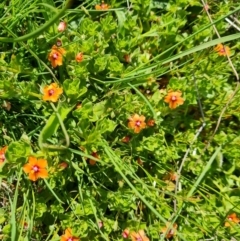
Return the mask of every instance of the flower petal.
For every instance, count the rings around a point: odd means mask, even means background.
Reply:
[[[40,168],[46,168],[47,166],[47,160],[43,159],[38,159],[36,165]]]
[[[225,226],[224,224],[225,227],[230,227],[231,226],[229,222],[225,222]]]
[[[73,236],[72,235],[72,231],[71,228],[67,228],[65,231],[65,235],[69,237]]]
[[[37,163],[37,158],[33,157],[34,156],[30,156],[28,159],[28,161],[31,166],[35,166]]]
[[[172,96],[180,97],[182,94],[180,91],[175,91],[177,92],[172,92]]]
[[[133,121],[129,121],[131,122],[128,122],[128,126],[129,128],[133,129],[135,125]]]
[[[47,178],[48,176],[48,171],[45,169],[39,169],[39,171],[35,173],[37,179],[40,178]]]
[[[61,241],[68,241],[69,237],[65,236],[67,235],[62,235],[61,237]]]
[[[31,165],[28,163],[24,165],[23,168],[23,169],[26,174],[30,173],[32,169],[32,165]]]
[[[139,118],[140,121],[143,122],[144,122],[146,118],[144,117],[146,116],[141,115]]]
[[[184,102],[185,101],[181,98],[180,97],[177,101],[178,106],[179,105],[182,105]]]
[[[134,133],[139,133],[141,129],[139,128],[141,127],[135,126],[134,131]]]
[[[171,101],[171,95],[167,95],[164,99],[165,102],[168,103]]]
[[[36,181],[38,179],[35,172],[30,172],[29,175],[29,179],[32,181]]]

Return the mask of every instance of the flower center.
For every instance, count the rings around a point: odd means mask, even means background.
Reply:
[[[52,96],[54,94],[54,90],[52,89],[51,88],[48,92],[49,96]]]
[[[220,51],[221,53],[225,53],[225,49],[223,48],[221,48]]]
[[[172,96],[171,99],[172,101],[176,101],[177,99],[177,97],[176,96]]]
[[[35,165],[35,167],[34,165],[32,169],[35,173],[39,171],[39,167]]]
[[[137,236],[136,241],[142,241],[144,240],[140,237],[138,237]]]
[[[66,240],[68,241],[73,241],[72,237],[71,237]]]
[[[103,3],[101,5],[101,9],[107,9],[108,7],[108,5]]]
[[[52,58],[56,60],[58,57],[58,53],[55,53],[52,55],[54,57]]]
[[[135,125],[139,127],[141,124],[141,120],[140,122],[139,120],[135,122]]]
[[[57,46],[60,46],[58,47],[62,46],[62,44],[61,40],[57,40]]]

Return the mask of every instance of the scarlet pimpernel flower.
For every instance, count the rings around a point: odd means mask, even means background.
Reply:
[[[98,221],[98,227],[101,229],[103,226],[103,222],[102,221]]]
[[[167,233],[166,232],[168,229],[168,233],[166,234],[166,238],[169,238],[167,239],[174,237],[172,236],[176,235],[177,224],[175,223],[174,223],[172,228],[170,229],[169,230],[170,223],[166,223],[168,224],[166,226],[162,228],[161,232],[163,233]]]
[[[92,152],[91,155],[96,158],[99,159],[99,156],[97,152]],[[89,164],[93,166],[94,165],[96,164],[96,161],[92,159],[90,159],[89,162]]]
[[[125,54],[127,55],[124,55],[124,59],[126,63],[130,63],[131,61],[131,56],[129,54]]]
[[[58,26],[58,28],[57,28],[59,32],[61,32],[65,31],[67,27],[67,23],[65,21],[61,21]]]
[[[56,47],[58,46],[54,45],[51,50],[51,51],[48,56],[48,60],[50,61],[53,68],[56,68],[57,66],[61,66],[63,62],[63,55],[66,53],[65,49],[64,49],[60,47]]]
[[[144,231],[145,230],[140,230],[137,232],[132,232],[131,231],[130,236],[132,240],[133,241],[149,241],[149,239],[146,235]]]
[[[176,173],[172,171],[170,172],[166,174],[165,173],[164,180],[176,181],[178,176],[177,177],[177,173]]]
[[[236,213],[231,213],[233,214],[228,215],[227,220],[229,221],[226,221],[224,226],[226,227],[230,227],[230,226],[235,224],[240,223],[240,219],[237,217]]]
[[[84,53],[80,52],[76,55],[76,58],[75,58],[77,62],[82,62],[83,58],[83,54]]]
[[[220,56],[224,56],[228,55],[229,57],[230,53],[230,48],[227,46],[221,45],[223,44],[218,44],[214,49],[218,54]]]
[[[103,2],[99,5],[96,5],[95,8],[97,10],[108,10],[109,9],[109,5],[104,3],[104,1],[101,1]]]
[[[6,159],[5,154],[7,150],[7,146],[3,147],[0,149],[0,166],[3,164]]]
[[[174,91],[170,90],[164,100],[167,103],[169,103],[169,107],[172,109],[174,109],[180,105],[182,105],[184,103],[184,99],[180,96],[182,95],[181,91]]]
[[[56,43],[58,47],[61,47],[62,45],[62,40],[61,39],[57,39]]]
[[[29,224],[25,221],[23,221],[21,222],[24,229],[27,230],[29,228]]]
[[[79,241],[80,239],[72,235],[72,230],[69,228],[68,227],[65,231],[65,234],[61,236],[61,241]]]
[[[128,238],[129,236],[130,231],[127,229],[125,229],[122,233],[122,237],[124,238]]]
[[[155,121],[153,119],[149,119],[147,122],[147,126],[152,127],[155,125]]]
[[[210,8],[208,4],[205,4],[203,8],[205,11],[208,11]]]
[[[57,83],[53,83],[49,85],[44,87],[43,90],[43,97],[42,97],[44,101],[48,101],[57,102],[60,96],[63,92],[63,89],[59,87]]]
[[[130,136],[125,136],[124,139],[123,137],[121,141],[125,143],[130,143],[128,142],[132,139],[131,138]]]
[[[129,128],[134,130],[134,133],[138,133],[143,129],[146,127],[145,118],[143,115],[139,116],[138,114],[135,114],[129,118],[128,126]]]
[[[62,162],[58,165],[61,170],[63,170],[67,168],[68,167],[68,163],[66,162]]]
[[[25,173],[29,175],[29,179],[33,181],[35,181],[40,178],[47,178],[48,176],[48,171],[46,170],[47,166],[47,161],[44,159],[38,159],[32,156],[30,156],[28,160],[28,163],[23,166],[23,169]]]

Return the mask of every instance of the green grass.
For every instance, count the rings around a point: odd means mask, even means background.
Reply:
[[[185,241],[208,240],[240,240],[240,210],[239,121],[239,79],[238,74],[240,66],[239,49],[240,32],[225,20],[230,19],[238,26],[240,6],[234,1],[209,1],[209,17],[198,0],[156,1],[150,0],[106,1],[110,9],[96,10],[94,6],[107,7],[98,1],[27,1],[3,1],[0,6],[0,103],[2,110],[0,116],[0,219],[0,240],[23,241],[29,240],[49,241],[66,240],[64,234],[69,227],[74,238],[82,240],[136,240],[140,230],[144,230],[146,236],[141,240],[181,240]],[[230,48],[230,56],[220,56],[215,48],[219,43]],[[172,94],[178,99],[179,105],[172,109],[166,98]],[[60,21],[67,23],[64,32],[57,31]],[[75,58],[81,51],[84,60],[78,62]],[[63,93],[58,94],[52,83],[56,83]],[[236,213],[236,217],[231,223],[228,217]],[[129,237],[124,237],[123,232],[129,232]],[[58,66],[53,67],[54,60]]]

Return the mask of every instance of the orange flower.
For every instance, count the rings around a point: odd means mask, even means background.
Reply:
[[[183,104],[184,102],[183,98],[180,96],[182,95],[181,91],[172,91],[170,90],[164,100],[167,103],[169,103],[169,107],[172,109],[174,109],[178,106]]]
[[[67,23],[65,21],[61,21],[58,26],[58,28],[57,28],[59,32],[61,32],[65,31],[67,27]]]
[[[125,54],[127,55],[124,55],[124,59],[126,63],[130,63],[131,62],[131,58],[129,54]]]
[[[155,121],[153,119],[149,119],[147,122],[147,126],[152,127],[155,125]]]
[[[51,50],[51,51],[48,56],[48,60],[50,61],[53,68],[58,67],[56,66],[61,66],[63,61],[63,56],[66,52],[63,48],[59,47],[58,47],[55,45],[54,45]]]
[[[27,230],[29,226],[27,222],[25,220],[23,223],[23,227],[26,231]]]
[[[203,8],[205,11],[208,11],[210,8],[208,4],[205,4]]]
[[[128,127],[134,130],[134,133],[138,133],[143,129],[146,127],[145,118],[143,115],[139,116],[138,114],[134,114],[133,116],[129,118]]]
[[[75,58],[77,62],[82,62],[83,58],[83,54],[84,53],[80,52],[76,55],[76,58]]]
[[[177,173],[170,171],[172,172],[167,173],[164,177],[164,180],[176,181],[178,176],[177,177]]]
[[[214,49],[217,53],[218,51],[218,55],[220,56],[224,56],[228,55],[229,57],[230,53],[230,48],[227,46],[221,45],[223,44],[218,44]]]
[[[172,229],[169,230],[168,227],[169,229],[170,223],[167,223],[166,227],[162,228],[161,232],[163,233],[167,233],[166,232],[168,229],[168,233],[166,234],[166,238],[169,238],[167,239],[174,237],[172,236],[176,235],[177,224],[175,222],[173,225]]]
[[[62,40],[61,39],[57,39],[56,43],[58,47],[61,47],[62,45]]]
[[[56,102],[58,101],[59,97],[63,92],[62,88],[58,87],[58,84],[57,83],[53,83],[48,86],[45,86],[43,90],[43,100],[48,101]]]
[[[227,220],[229,221],[226,221],[224,226],[226,227],[230,227],[232,223],[233,224],[236,223],[240,223],[240,219],[237,217],[236,213],[231,213],[233,214],[228,215]]]
[[[92,152],[91,155],[96,158],[99,159],[99,156],[97,152]],[[91,159],[89,160],[89,164],[93,166],[94,165],[96,164],[96,161]]]
[[[65,234],[61,236],[61,241],[79,241],[80,239],[76,237],[75,238],[72,234],[72,230],[69,228],[68,227],[65,231]]]
[[[59,168],[62,170],[67,168],[68,167],[68,163],[64,162],[62,162],[59,164]]]
[[[130,143],[128,142],[132,139],[131,138],[130,136],[125,136],[121,141],[125,143]]]
[[[101,4],[102,5],[96,5],[95,8],[97,10],[108,10],[110,6],[107,5],[109,4],[105,4],[103,0]]]
[[[102,221],[98,221],[98,227],[101,229],[103,226],[103,222]]]
[[[44,159],[38,159],[34,157],[30,156],[28,160],[28,163],[23,166],[23,169],[26,174],[29,174],[29,179],[33,181],[35,181],[39,178],[46,178],[48,177],[48,173],[46,169],[47,165],[47,161]]]
[[[6,159],[5,155],[7,148],[7,146],[3,147],[0,149],[0,167]]]
[[[129,234],[130,233],[128,229],[125,229],[122,233],[122,237],[124,238],[128,238]]]
[[[146,235],[144,231],[145,230],[140,230],[137,232],[132,232],[131,231],[130,236],[132,240],[133,241],[149,241],[149,239]]]

